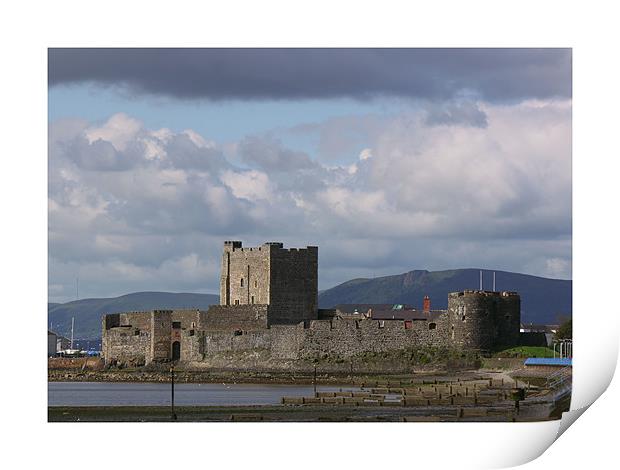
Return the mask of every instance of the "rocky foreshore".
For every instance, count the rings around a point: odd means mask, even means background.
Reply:
[[[435,374],[445,372],[445,367],[434,365],[421,366],[414,371],[396,367],[367,364],[363,367],[357,363],[355,369],[346,364],[265,364],[265,367],[240,367],[234,363],[219,364],[215,368],[204,363],[176,364],[174,374],[176,383],[246,383],[313,384],[316,366],[316,383],[332,384],[355,383],[364,381],[403,376]],[[65,359],[55,358],[48,361],[48,382],[69,381],[96,382],[150,382],[155,383],[171,381],[170,364],[164,364],[130,367],[106,367],[100,358],[83,358]]]
[[[277,371],[221,371],[174,370],[174,378],[176,383],[262,383],[285,384],[312,384],[314,380],[314,374],[296,373]],[[48,382],[137,382],[164,383],[172,381],[170,371],[152,371],[136,369],[132,370],[125,369],[121,370],[108,369],[104,370],[89,370],[49,369],[48,374]],[[391,380],[402,376],[391,374],[355,374],[351,375],[327,373],[317,373],[316,382],[322,384],[335,384],[358,383],[369,381]],[[423,375],[433,374],[433,371],[424,371]]]
[[[176,383],[219,383],[223,382],[252,383],[312,383],[313,377],[299,374],[292,374],[243,371],[191,371],[175,370],[174,377]],[[99,382],[145,382],[158,383],[171,381],[171,375],[169,371],[126,370],[84,370],[57,369],[48,371],[48,382],[66,381]],[[343,377],[329,377],[321,375],[316,378],[323,383],[341,382],[347,378]]]

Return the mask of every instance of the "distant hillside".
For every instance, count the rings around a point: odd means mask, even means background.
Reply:
[[[402,274],[371,279],[355,279],[323,291],[319,294],[319,306],[327,309],[338,304],[357,303],[390,303],[409,304],[421,308],[424,295],[430,295],[432,308],[443,309],[447,308],[447,296],[449,292],[479,288],[479,269],[458,269],[454,270],[429,272],[425,270],[416,270]],[[545,323],[556,323],[558,314],[572,314],[572,281],[551,279],[522,274],[500,271],[496,271],[496,290],[516,291],[521,295],[522,315],[522,322]],[[492,271],[483,270],[484,290],[492,290]]]
[[[71,318],[75,316],[75,325],[74,338],[94,339],[101,337],[101,315],[109,313],[157,309],[178,308],[194,308],[207,309],[210,305],[219,304],[219,295],[209,294],[150,292],[137,292],[113,298],[84,299],[61,304],[48,303],[48,325],[52,323],[52,329],[58,333],[69,337],[71,328]]]

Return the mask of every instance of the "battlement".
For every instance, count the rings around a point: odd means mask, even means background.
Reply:
[[[262,245],[265,246],[266,246],[278,248],[282,249],[283,247],[283,243],[281,242],[267,242]]]
[[[281,242],[267,242],[257,247],[243,247],[242,242],[240,241],[224,241],[224,252],[261,252],[268,253],[271,251],[277,250],[283,252],[318,252],[318,246],[308,246],[304,248],[284,248],[284,244]]]
[[[228,248],[235,250],[234,249],[242,248],[242,242],[240,241],[225,241],[224,243],[225,249]]]
[[[519,297],[519,293],[512,291],[496,291],[474,290],[465,290],[461,291],[448,293],[448,298],[454,298],[466,296],[470,296],[493,297],[495,296],[500,297]]]

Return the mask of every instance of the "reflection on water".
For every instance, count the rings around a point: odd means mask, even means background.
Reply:
[[[48,382],[48,406],[107,406],[170,405],[171,385],[164,383],[130,383],[108,382]],[[313,396],[313,385],[238,384],[185,384],[175,384],[175,405],[183,406],[192,405],[256,405],[279,404],[282,396]],[[317,386],[318,391],[352,390],[360,390],[355,387]]]

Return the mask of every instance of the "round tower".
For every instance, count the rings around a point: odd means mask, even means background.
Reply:
[[[448,310],[450,334],[450,338],[454,346],[464,349],[473,349],[489,351],[504,347],[514,346],[518,344],[520,321],[520,296],[513,292],[466,291],[456,292],[448,294]]]

